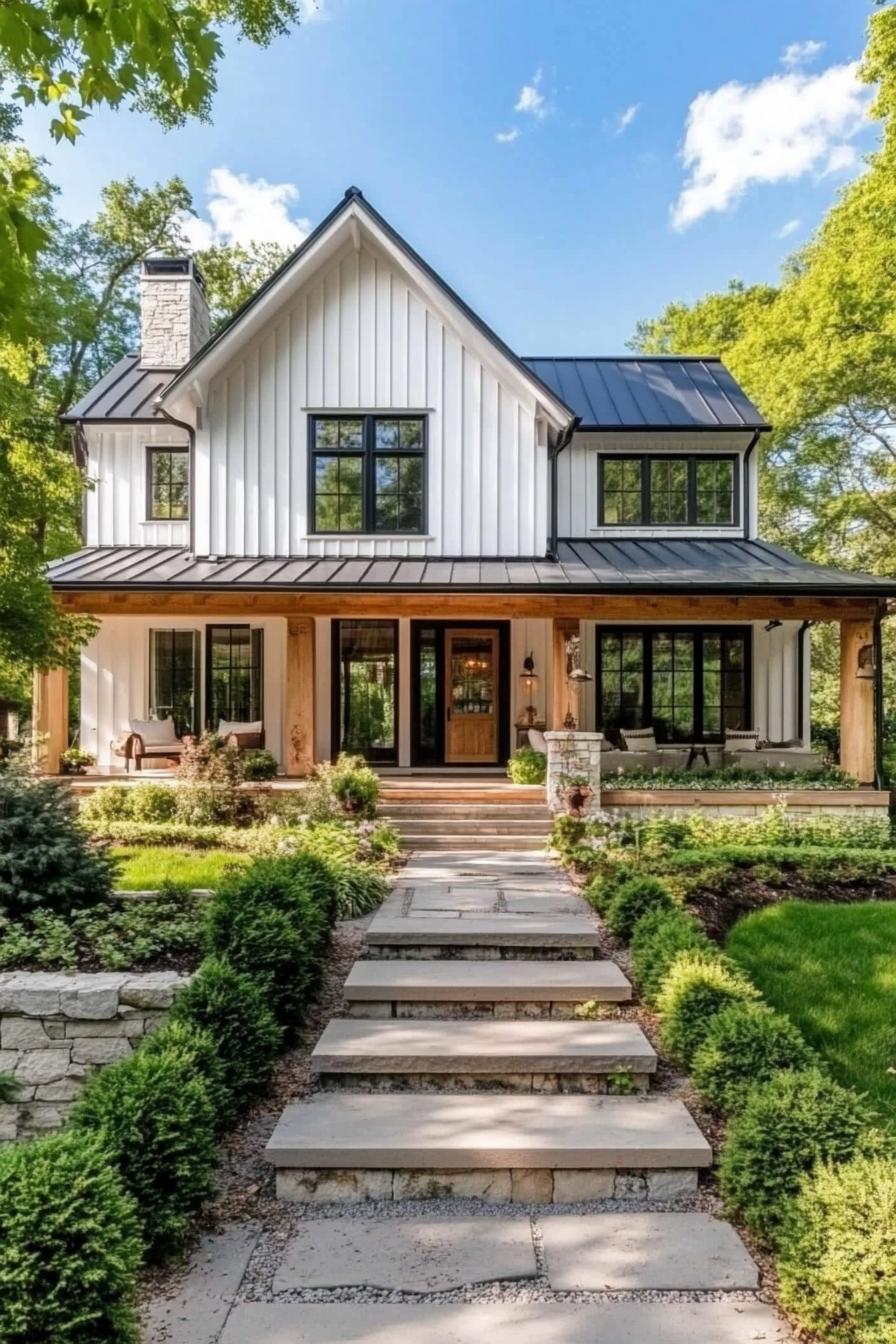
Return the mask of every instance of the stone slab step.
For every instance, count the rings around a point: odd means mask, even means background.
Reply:
[[[483,1339],[492,1344],[756,1344],[791,1344],[793,1337],[772,1307],[754,1301],[736,1302],[722,1300],[710,1302],[631,1301],[572,1304],[554,1302],[430,1304],[334,1303],[241,1303],[231,1310],[219,1344],[482,1344]]]
[[[395,1011],[400,1004],[428,1003],[437,1004],[576,1003],[590,1000],[614,1002],[631,1000],[632,987],[619,967],[611,961],[467,961],[463,960],[395,961],[362,960],[355,963],[345,983],[344,994],[350,1005],[384,1005]]]
[[[655,1073],[658,1056],[637,1023],[619,1021],[490,1020],[480,1021],[398,1020],[370,1021],[335,1019],[328,1024],[311,1055],[311,1070],[319,1075],[344,1074],[445,1074],[449,1075],[556,1074],[609,1074],[622,1070],[635,1076]]]
[[[456,835],[499,836],[503,835],[519,837],[534,833],[543,838],[551,833],[552,821],[537,816],[528,818],[484,818],[465,816],[431,818],[427,813],[418,812],[414,816],[400,819],[394,818],[389,819],[402,836],[411,835]]]
[[[693,1168],[710,1166],[712,1157],[709,1145],[682,1102],[664,1097],[512,1096],[380,1094],[360,1095],[319,1094],[308,1101],[287,1106],[266,1148],[266,1158],[277,1168],[460,1170],[552,1169]]]
[[[380,818],[395,821],[418,817],[435,818],[455,818],[476,820],[527,819],[552,820],[551,813],[544,803],[531,802],[519,804],[501,803],[479,803],[474,807],[467,803],[431,803],[423,801],[412,803],[390,803],[379,807],[378,814]]]
[[[543,835],[533,834],[497,835],[468,830],[450,834],[425,832],[416,828],[402,832],[401,838],[404,848],[416,852],[473,851],[520,851],[543,852],[546,846],[547,832]]]
[[[595,926],[587,915],[566,915],[551,917],[505,914],[419,917],[411,918],[380,912],[371,923],[367,931],[368,946],[522,947],[539,948],[598,948],[598,937]]]

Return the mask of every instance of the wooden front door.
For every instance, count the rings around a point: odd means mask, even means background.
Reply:
[[[449,628],[444,631],[445,695],[445,762],[452,764],[495,764],[498,758],[498,720],[499,632],[497,628]]]

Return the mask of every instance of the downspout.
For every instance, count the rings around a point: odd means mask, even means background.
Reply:
[[[82,420],[78,419],[75,424],[72,442],[72,448],[74,463],[78,469],[86,474],[89,458],[86,436]],[[81,489],[81,539],[82,545],[86,545],[87,529],[87,489]]]
[[[750,460],[763,431],[756,429],[744,453],[743,478],[743,535],[745,540],[750,538],[750,514],[751,510],[750,489]]]
[[[561,452],[569,445],[578,426],[581,422],[581,416],[575,416],[562,432],[550,454],[550,533],[549,544],[546,558],[556,562],[558,558],[558,459]]]
[[[190,542],[189,549],[191,554],[195,554],[194,545],[195,507],[195,427],[187,422],[177,419],[169,414],[157,400],[154,405],[156,411],[170,424],[186,431],[189,439],[189,456],[190,466],[189,489],[189,530]]]
[[[813,623],[809,620],[804,620],[799,629],[797,637],[798,644],[797,687],[797,717],[800,738],[804,746],[811,746],[811,723],[807,741],[805,733],[805,679],[807,640],[808,633]]]
[[[882,622],[891,613],[881,606],[874,617],[872,642],[874,666],[874,722],[875,744],[875,788],[883,789],[884,773],[884,757],[883,752],[884,722],[883,656],[882,633]]]

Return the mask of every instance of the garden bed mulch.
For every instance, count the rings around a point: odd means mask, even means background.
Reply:
[[[784,884],[770,883],[745,870],[721,888],[698,888],[688,892],[686,904],[700,920],[708,936],[720,942],[740,919],[758,910],[790,900],[841,904],[868,901],[896,901],[896,875],[845,879],[827,878],[823,880],[801,876],[797,870],[788,873]]]

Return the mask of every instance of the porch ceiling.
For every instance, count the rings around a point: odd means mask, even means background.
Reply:
[[[251,592],[290,593],[432,594],[437,592],[514,595],[709,594],[872,598],[882,600],[896,595],[896,580],[815,565],[765,541],[737,539],[617,539],[561,541],[558,559],[488,557],[399,559],[389,558],[238,557],[198,558],[185,549],[172,547],[92,547],[51,563],[47,571],[52,587],[59,591]]]

